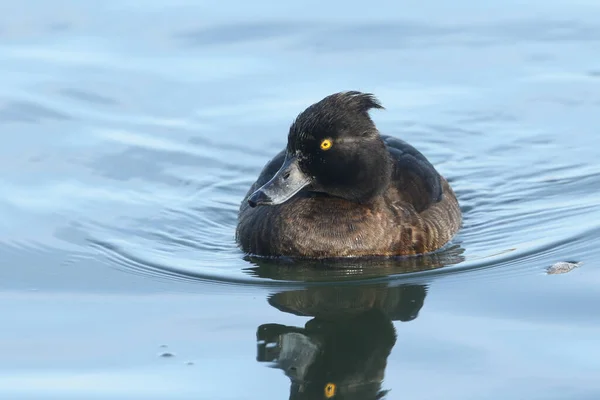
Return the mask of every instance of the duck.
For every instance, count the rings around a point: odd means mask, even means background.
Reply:
[[[239,207],[235,239],[240,249],[248,255],[258,257],[280,257],[306,259],[332,259],[411,256],[432,253],[449,243],[459,230],[462,222],[462,215],[457,198],[449,183],[420,151],[401,139],[380,133],[370,115],[371,111],[384,108],[375,95],[358,91],[345,91],[331,94],[308,107],[297,116],[290,126],[286,146],[265,165],[256,180],[249,188]]]

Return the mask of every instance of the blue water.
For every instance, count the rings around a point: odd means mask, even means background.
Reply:
[[[324,398],[325,383],[336,384],[336,398],[372,398],[388,390],[385,399],[597,399],[600,395],[600,291],[600,176],[598,127],[600,119],[600,3],[589,1],[402,2],[394,6],[382,1],[222,2],[143,0],[92,2],[26,0],[0,3],[0,293],[4,321],[0,330],[0,399],[243,399]],[[449,248],[431,258],[390,263],[353,263],[344,270],[315,270],[312,266],[248,261],[234,243],[237,207],[264,164],[285,145],[289,125],[299,112],[324,96],[343,89],[373,92],[387,109],[372,113],[380,132],[405,139],[423,152],[455,188],[464,213],[464,226]],[[584,263],[567,274],[546,275],[546,268],[561,260]]]

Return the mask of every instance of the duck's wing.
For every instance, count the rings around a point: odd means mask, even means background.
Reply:
[[[382,134],[382,138],[387,147],[394,162],[394,169],[392,177],[392,183],[402,195],[403,200],[407,201],[413,205],[417,212],[424,211],[432,205],[442,200],[443,196],[443,189],[441,177],[434,167],[421,152],[409,144],[399,139]]]

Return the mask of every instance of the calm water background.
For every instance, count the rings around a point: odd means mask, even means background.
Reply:
[[[354,394],[363,399],[388,389],[387,399],[596,399],[600,397],[600,264],[600,166],[598,162],[600,114],[600,3],[593,1],[404,2],[394,6],[379,1],[321,2],[142,0],[93,2],[30,0],[0,3],[0,299],[3,311],[0,338],[0,398],[284,399],[299,390],[301,398],[321,398],[324,381],[334,380],[342,393],[348,382],[372,394]],[[301,109],[333,92],[352,89],[374,92],[388,109],[372,113],[381,131],[405,139],[424,152],[455,187],[464,212],[464,227],[448,250],[431,259],[380,265],[349,265],[350,270],[318,272],[308,266],[258,264],[245,259],[234,243],[237,206],[264,164],[285,145],[288,125]],[[563,275],[545,275],[545,268],[559,261],[583,261],[583,266]],[[312,383],[297,383],[311,365]]]

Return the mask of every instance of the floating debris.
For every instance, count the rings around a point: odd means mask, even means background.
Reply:
[[[166,348],[169,346],[165,344],[163,344],[158,347],[162,348]]]
[[[190,361],[189,360],[186,364],[186,365],[191,366],[195,365],[194,364],[194,362]]]
[[[547,274],[561,274],[569,272],[575,268],[576,268],[583,264],[582,262],[564,261],[566,262],[558,262],[547,268]]]
[[[175,357],[174,353],[166,352],[161,354],[160,353],[160,357],[165,358]]]

